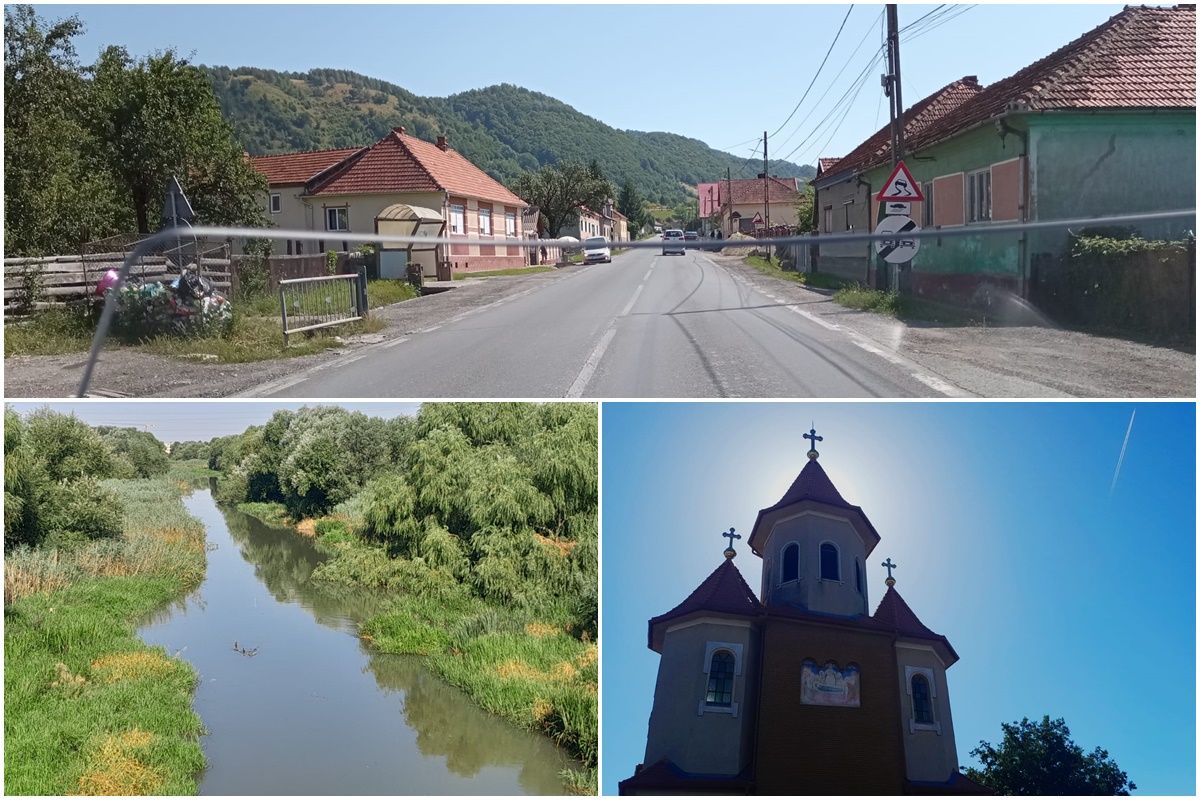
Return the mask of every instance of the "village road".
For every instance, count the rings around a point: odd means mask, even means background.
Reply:
[[[594,265],[531,292],[508,297],[455,320],[363,350],[353,356],[261,385],[251,394],[315,398],[610,397],[664,398],[701,397],[874,397],[967,396],[967,392],[883,346],[751,286],[698,251],[663,257],[655,250],[638,249],[617,255],[611,264]]]

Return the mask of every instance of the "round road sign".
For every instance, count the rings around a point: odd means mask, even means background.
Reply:
[[[894,239],[879,240],[875,242],[875,249],[888,263],[899,264],[908,262],[916,255],[920,248],[920,240],[913,238],[906,238],[906,234],[921,230],[912,219],[906,216],[888,216],[879,222],[875,232],[884,235],[895,235]]]

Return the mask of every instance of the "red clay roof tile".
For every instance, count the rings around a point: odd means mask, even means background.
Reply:
[[[928,147],[1011,110],[1124,109],[1194,109],[1196,105],[1196,6],[1155,7],[1128,6],[1121,12],[1072,42],[1005,79],[964,96],[960,88],[944,99],[937,98],[969,78],[943,88],[906,111],[906,150],[913,151]],[[888,131],[885,127],[831,168],[839,172],[850,167],[860,172],[887,161]]]
[[[722,193],[720,202],[722,206],[729,204],[727,196],[731,194],[735,205],[760,204],[764,203],[764,181],[760,179],[745,179],[718,183],[719,189]],[[795,204],[800,198],[794,178],[782,178],[772,177],[769,182],[769,203],[774,204],[778,203]]]
[[[327,150],[252,157],[250,161],[256,170],[265,175],[270,185],[303,184],[330,167],[339,163],[349,156],[364,149],[355,147]]]
[[[935,633],[926,627],[892,586],[888,588],[876,611],[871,618],[882,624],[900,636],[938,641],[945,645],[951,656],[952,662],[959,658],[945,636]]]

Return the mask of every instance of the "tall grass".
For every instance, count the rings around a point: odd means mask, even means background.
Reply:
[[[185,512],[179,500],[184,488],[168,479],[105,482],[125,505],[125,530],[122,539],[94,542],[75,550],[47,551],[23,549],[5,556],[5,758],[5,793],[21,795],[114,794],[195,794],[195,776],[206,763],[198,741],[203,726],[190,706],[197,676],[188,663],[141,642],[134,631],[137,620],[202,580],[206,561],[203,525]]]

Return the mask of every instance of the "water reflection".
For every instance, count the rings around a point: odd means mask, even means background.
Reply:
[[[202,678],[194,706],[211,733],[202,740],[211,763],[199,786],[202,794],[562,794],[557,773],[573,763],[542,737],[520,731],[479,710],[460,693],[425,670],[420,659],[373,653],[353,635],[358,622],[375,611],[383,599],[378,593],[308,581],[321,556],[312,542],[289,530],[276,529],[236,511],[219,511],[206,490],[187,498],[188,509],[205,523],[212,550],[205,582],[194,594],[156,613],[141,632],[146,641],[161,645],[194,663]],[[258,654],[251,658],[232,649],[235,641]]]

